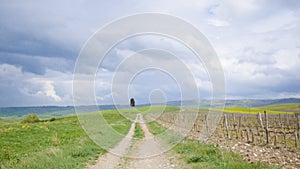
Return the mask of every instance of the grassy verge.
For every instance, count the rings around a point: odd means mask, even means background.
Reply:
[[[136,123],[135,128],[135,129],[134,133],[133,138],[137,139],[141,139],[144,138],[144,133],[139,123]]]
[[[275,168],[262,163],[249,163],[243,160],[242,156],[233,152],[226,150],[221,149],[210,144],[204,144],[194,140],[186,139],[175,146],[173,150],[179,157],[183,162],[183,168],[195,168],[195,169],[199,168],[217,169],[221,168],[236,169],[247,169],[258,168],[256,169],[263,168]],[[155,135],[159,134],[166,129],[158,123],[154,121],[147,124],[150,132]]]
[[[76,117],[72,116],[66,118],[58,119],[52,122],[44,122],[23,124],[18,122],[8,123],[1,125],[0,140],[0,168],[18,168],[23,169],[28,168],[83,168],[89,160],[95,160],[100,154],[106,152],[98,146],[92,141],[89,138],[85,133],[79,124]]]
[[[258,169],[263,168],[268,169],[275,168],[266,164],[260,163],[251,163],[251,164],[246,161],[243,160],[242,156],[233,152],[225,150],[223,150],[218,147],[208,144],[204,144],[200,142],[192,140],[185,140],[185,141],[177,145],[174,149],[176,153],[180,154],[180,157],[186,162],[187,166],[187,168],[217,168],[240,169],[251,169],[256,168]]]
[[[150,121],[152,122],[147,123],[148,128],[149,132],[150,132],[154,135],[157,135],[164,132],[164,131],[167,129],[163,127],[158,123],[154,121]]]
[[[70,117],[58,118],[53,121],[47,121],[32,123],[22,123],[19,121],[14,121],[0,120],[0,168],[16,168],[20,169],[43,168],[84,168],[88,162],[92,162],[100,156],[98,155],[106,152],[92,141],[84,131],[78,121],[77,116],[68,116]],[[131,123],[126,119],[115,111],[104,111],[102,114],[109,124],[118,132],[126,135],[129,130]]]

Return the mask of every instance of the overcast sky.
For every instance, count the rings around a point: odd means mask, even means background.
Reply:
[[[156,12],[176,16],[190,23],[206,36],[218,55],[224,71],[226,86],[226,98],[230,99],[243,98],[251,98],[262,99],[273,98],[300,97],[300,0],[250,0],[246,1],[226,0],[192,0],[176,1],[170,0],[162,1],[144,1],[140,0],[122,1],[58,1],[54,0],[44,1],[33,0],[23,1],[0,1],[0,106],[66,105],[72,105],[72,80],[75,63],[81,49],[89,38],[99,29],[110,22],[129,15],[147,12]],[[112,104],[111,91],[112,78],[119,63],[135,51],[150,48],[159,48],[171,51],[180,57],[192,71],[195,77],[201,98],[211,98],[211,87],[210,80],[203,65],[190,59],[192,54],[179,43],[166,37],[152,36],[147,35],[130,39],[115,46],[109,53],[98,71],[95,85],[96,97],[99,104]],[[166,100],[175,100],[180,99],[180,93],[175,81],[165,73],[151,70],[133,80],[128,92],[141,103],[149,102],[149,94],[157,89],[164,91]],[[154,92],[153,96],[161,99],[161,95]]]

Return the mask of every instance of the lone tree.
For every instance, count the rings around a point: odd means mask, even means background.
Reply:
[[[135,107],[135,102],[134,98],[131,98],[130,101],[130,105],[131,107]]]

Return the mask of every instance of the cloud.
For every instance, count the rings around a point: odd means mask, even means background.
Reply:
[[[228,21],[215,19],[214,19],[209,19],[208,22],[208,24],[219,27],[227,26],[231,25],[230,24]]]
[[[50,70],[46,70],[46,73],[43,75],[38,75],[31,73],[22,71],[21,68],[13,65],[5,64],[0,64],[0,85],[1,89],[0,96],[0,106],[26,106],[49,105],[72,105],[72,96],[71,98],[72,91],[70,86],[72,86],[72,74],[68,74],[60,72]]]
[[[68,72],[72,71],[74,62],[61,57],[51,57],[51,58],[43,56],[35,56],[20,54],[8,53],[4,53],[0,52],[1,58],[0,63],[4,64],[9,64],[13,65],[20,66],[22,71],[24,72],[28,72],[40,75],[42,75],[46,73],[46,69],[50,69],[59,71],[64,72]]]
[[[29,89],[25,87],[26,88],[23,88],[22,92],[26,95],[31,96],[44,97],[48,97],[52,98],[55,102],[58,102],[62,100],[62,98],[56,94],[56,92],[54,88],[53,83],[52,81],[45,81],[39,82],[41,81],[35,81],[33,84],[35,85],[39,83],[40,83],[41,87],[42,86],[40,90],[36,92],[29,91]]]
[[[197,27],[209,40],[218,54],[225,73],[227,93],[227,98],[262,98],[299,97],[300,93],[300,67],[300,43],[299,39],[300,31],[300,1],[296,0],[279,1],[259,0],[241,1],[227,0],[197,1],[191,0],[174,2],[170,0],[164,1],[132,1],[119,2],[113,1],[50,1],[2,2],[0,8],[0,106],[27,105],[72,105],[72,74],[79,51],[90,36],[106,24],[118,18],[133,14],[145,12],[156,12],[170,14],[183,19]],[[188,49],[179,42],[163,36],[153,35],[146,35],[129,38],[116,45],[107,55],[100,66],[98,72],[94,72],[92,65],[98,65],[96,61],[87,61],[83,68],[93,76],[97,73],[95,86],[96,96],[100,103],[107,104],[112,103],[112,96],[118,94],[111,90],[112,80],[118,66],[125,59],[137,51],[152,48],[161,49],[172,53],[188,67],[195,79],[202,98],[209,98],[212,92],[210,77],[201,61]],[[160,86],[170,100],[178,97],[178,90],[172,81],[163,75],[159,76],[145,74],[134,81],[131,92],[144,102],[149,101],[148,96],[151,90]],[[167,60],[161,56],[160,61],[173,70],[174,63],[172,59]],[[135,63],[146,66],[154,60],[150,58],[143,62]],[[136,65],[132,64],[128,67],[124,67],[123,73],[129,72]],[[86,92],[84,85],[81,92]],[[180,69],[175,71],[180,75]],[[120,87],[124,85],[121,80]]]

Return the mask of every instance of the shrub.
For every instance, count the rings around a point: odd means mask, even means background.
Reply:
[[[29,114],[29,116],[28,114],[26,118],[22,120],[22,123],[33,123],[40,122],[40,120],[37,115],[38,114]]]
[[[57,119],[53,117],[53,119],[52,117],[49,121],[51,122],[56,120]]]
[[[189,158],[188,158],[187,162],[190,163],[205,162],[209,161],[209,156],[204,154],[205,155],[194,155]]]

